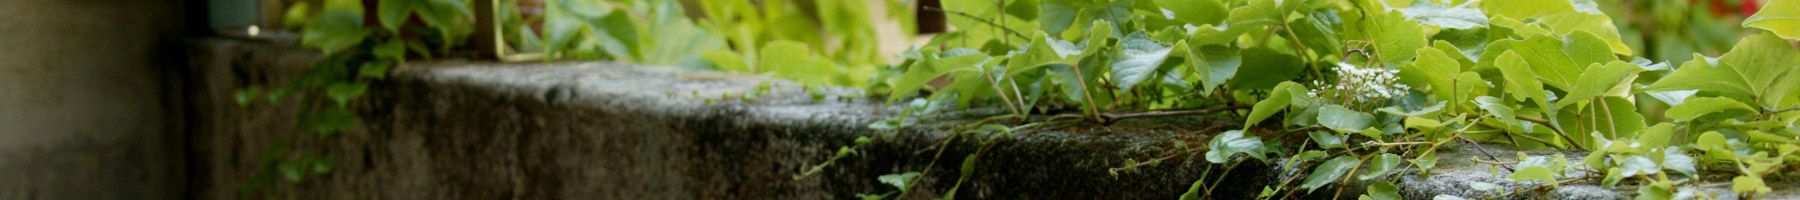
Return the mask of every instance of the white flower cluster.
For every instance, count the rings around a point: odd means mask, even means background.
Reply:
[[[1314,81],[1315,89],[1308,93],[1316,97],[1321,93],[1330,92],[1332,96],[1345,95],[1350,95],[1354,97],[1353,101],[1366,102],[1379,101],[1399,97],[1412,88],[1408,86],[1398,82],[1397,69],[1372,68],[1364,68],[1341,62],[1333,69],[1340,77],[1335,83],[1318,80]]]

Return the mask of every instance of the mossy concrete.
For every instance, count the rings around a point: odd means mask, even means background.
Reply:
[[[260,102],[241,107],[232,103],[231,91],[247,86],[283,83],[308,66],[311,54],[297,53],[291,44],[211,40],[201,42],[200,56],[213,61],[197,64],[191,71],[204,78],[192,103],[201,111],[190,149],[200,198],[214,199],[246,197],[361,199],[852,199],[858,194],[880,194],[896,190],[876,180],[881,175],[913,171],[931,171],[905,199],[936,198],[957,184],[965,157],[979,150],[978,141],[966,138],[950,140],[941,157],[936,154],[945,138],[996,109],[982,109],[935,115],[901,131],[872,130],[866,125],[899,114],[899,108],[847,88],[828,88],[813,94],[794,82],[763,77],[597,62],[507,63],[448,61],[412,62],[395,69],[387,79],[374,82],[369,95],[355,104],[363,120],[352,132],[325,137],[292,131],[299,104]],[[1174,199],[1200,178],[1225,181],[1214,192],[1216,199],[1248,199],[1302,170],[1277,165],[1282,159],[1242,164],[1223,178],[1204,176],[1209,167],[1216,177],[1225,167],[1206,163],[1199,154],[1178,154],[1161,164],[1113,174],[1108,171],[1130,159],[1142,161],[1172,154],[1178,140],[1195,147],[1236,122],[1226,115],[1129,119],[1109,125],[1074,122],[1023,129],[986,152],[956,194],[962,199]],[[1486,194],[1468,187],[1467,182],[1480,181],[1526,190],[1533,185],[1511,183],[1485,165],[1470,162],[1474,147],[1446,147],[1432,176],[1401,175],[1395,180],[1409,199],[1429,199],[1441,193],[1472,198]],[[271,173],[271,158],[294,158],[305,152],[274,152],[280,143],[318,154],[333,163],[331,172],[259,187],[251,182]],[[1582,199],[1619,199],[1635,189],[1606,189],[1575,182],[1547,191],[1524,191],[1514,198]],[[815,175],[795,178],[803,169],[826,161],[837,149],[865,136],[876,140]],[[1292,197],[1308,199],[1352,198],[1363,191],[1326,188]],[[1489,147],[1504,163],[1517,151]],[[765,82],[771,86],[765,93],[756,87]]]

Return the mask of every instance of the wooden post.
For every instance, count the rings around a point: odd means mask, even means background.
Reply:
[[[500,38],[498,32],[502,30],[498,28],[496,20],[496,4],[501,0],[475,0],[474,6],[475,12],[475,32],[472,37],[473,41],[469,43],[469,47],[477,50],[478,57],[483,58],[499,58],[502,46],[500,46],[502,38]]]

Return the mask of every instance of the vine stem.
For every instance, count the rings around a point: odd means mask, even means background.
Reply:
[[[1087,101],[1089,111],[1093,116],[1095,120],[1102,123],[1107,121],[1101,117],[1096,104],[1097,102],[1094,101],[1089,88],[1085,84],[1086,81],[1081,72],[1080,64],[1071,65],[1073,73],[1076,77],[1078,86],[1082,88],[1082,92]]]
[[[1030,40],[1030,37],[1028,37],[1024,34],[1018,31],[1010,29],[1010,28],[994,22],[988,21],[986,19],[966,13],[958,11],[947,10],[937,7],[921,7],[925,10],[934,11],[938,11],[952,14],[956,16],[968,18],[973,19],[976,21],[992,26],[997,27],[1013,36],[1021,38],[1021,39]]]
[[[982,75],[990,84],[996,92],[1002,99],[1006,104],[1009,109],[1013,112],[1015,117],[1024,116],[1024,113],[1020,110],[1019,105],[1015,105],[1013,101],[1000,86],[998,81],[997,81],[991,76],[984,72]],[[983,71],[988,71],[984,69]]]
[[[1211,114],[1233,110],[1251,108],[1248,106],[1236,105],[1228,106],[1202,109],[1166,110],[1161,110],[1142,112],[1110,113],[1101,113],[1095,115],[1097,121],[1104,122],[1110,122],[1125,119],[1136,118],[1157,117]],[[1049,120],[1054,120],[1082,118],[1080,114],[1058,114],[1060,115],[1051,116]]]

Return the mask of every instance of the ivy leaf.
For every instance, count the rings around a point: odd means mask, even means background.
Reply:
[[[1317,118],[1320,125],[1342,132],[1355,132],[1369,128],[1374,118],[1373,116],[1367,113],[1352,110],[1339,105],[1327,105],[1321,109]]]
[[[1715,113],[1736,110],[1755,112],[1755,108],[1735,100],[1719,97],[1697,97],[1688,99],[1681,104],[1673,106],[1665,112],[1665,116],[1677,121],[1691,121],[1705,115]]]
[[[909,188],[909,181],[913,180],[921,174],[917,172],[906,172],[904,173],[896,174],[892,174],[882,175],[877,178],[879,182],[893,186],[903,191]]]
[[[1473,97],[1469,96],[1474,83],[1465,83],[1457,80],[1462,68],[1459,62],[1449,57],[1447,53],[1435,48],[1426,47],[1415,49],[1419,59],[1409,65],[1405,65],[1400,68],[1402,81],[1415,86],[1429,86],[1429,91],[1436,97],[1453,102],[1465,102]]]
[[[1242,153],[1259,160],[1265,160],[1263,147],[1263,142],[1258,138],[1254,136],[1248,136],[1241,130],[1226,131],[1209,142],[1209,151],[1205,154],[1208,161],[1214,163],[1226,163],[1237,154]]]
[[[1212,93],[1213,89],[1219,85],[1224,84],[1230,79],[1236,75],[1243,61],[1238,51],[1228,47],[1219,45],[1197,45],[1189,44],[1190,48],[1187,52],[1187,59],[1195,69],[1192,70],[1201,81],[1202,91],[1206,93]]]
[[[807,84],[823,85],[833,83],[833,76],[842,73],[835,65],[827,60],[814,56],[804,43],[782,40],[772,42],[762,48],[759,53],[761,57],[759,66],[776,76]]]
[[[1056,39],[1044,32],[1038,32],[1033,38],[1031,43],[1024,53],[1014,56],[1007,63],[1008,68],[1006,74],[1011,75],[1035,71],[1046,65],[1055,64],[1065,64],[1074,65],[1079,60],[1070,58],[1077,55],[1081,55],[1085,49],[1072,43]]]
[[[1247,116],[1244,125],[1246,129],[1251,127],[1280,111],[1288,108],[1292,100],[1290,92],[1283,92],[1290,88],[1303,88],[1304,86],[1291,82],[1282,82],[1270,93],[1270,97],[1260,100],[1253,106],[1251,111]]]
[[[1359,178],[1362,180],[1371,180],[1380,178],[1393,173],[1398,172],[1397,168],[1404,159],[1397,155],[1389,153],[1384,153],[1371,160],[1371,163],[1368,163],[1367,169],[1364,174]]]
[[[1111,63],[1111,75],[1118,88],[1129,90],[1138,83],[1152,79],[1157,73],[1158,69],[1168,57],[1173,49],[1147,37],[1144,32],[1137,32],[1120,39],[1120,47],[1114,62]]]
[[[1064,31],[1069,29],[1078,22],[1088,22],[1098,20],[1104,20],[1114,22],[1132,21],[1130,7],[1136,1],[1128,0],[1123,0],[1107,2],[1098,2],[1071,0],[1046,0],[1040,2],[1039,24],[1043,31],[1053,35],[1062,35]]]
[[[1650,127],[1643,133],[1639,135],[1638,138],[1639,143],[1645,147],[1654,148],[1658,148],[1667,147],[1676,130],[1675,131],[1676,126],[1673,124],[1664,122]]]
[[[1696,173],[1695,160],[1683,152],[1680,147],[1674,147],[1666,147],[1664,151],[1664,156],[1661,163],[1661,168],[1664,169],[1672,170],[1686,174],[1691,175]]]
[[[1771,34],[1765,33],[1746,37],[1740,41],[1731,51],[1721,56],[1719,60],[1722,64],[1736,70],[1747,84],[1753,95],[1759,99],[1767,99],[1760,102],[1763,107],[1779,107],[1778,103],[1797,87],[1800,87],[1800,64],[1800,51],[1789,45],[1788,41],[1779,38]]]
[[[380,61],[365,62],[358,69],[358,76],[376,79],[385,79],[389,68],[395,65],[391,62],[383,60],[378,60]]]
[[[1391,183],[1385,182],[1376,182],[1366,187],[1367,194],[1359,197],[1359,200],[1399,200],[1404,199],[1398,194],[1399,189]]]
[[[1602,38],[1587,32],[1579,31],[1567,34],[1565,37],[1565,42],[1563,48],[1575,66],[1588,66],[1592,64],[1603,64],[1619,60],[1613,53],[1608,45]]]
[[[1332,133],[1322,132],[1309,132],[1308,134],[1311,139],[1318,145],[1322,148],[1327,149],[1346,148],[1345,142],[1345,137],[1342,135]]]
[[[242,89],[237,91],[233,93],[234,101],[240,106],[246,106],[248,105],[263,93],[261,87],[257,87],[253,86],[248,88]]]
[[[1486,26],[1488,22],[1488,19],[1481,10],[1470,8],[1468,2],[1454,7],[1448,7],[1427,1],[1420,0],[1414,3],[1409,7],[1399,9],[1399,11],[1407,17],[1420,23],[1450,29],[1468,29]]]
[[[1156,5],[1173,13],[1175,19],[1191,24],[1217,24],[1226,18],[1228,12],[1226,5],[1216,0],[1154,0]]]
[[[1541,181],[1555,184],[1555,175],[1560,172],[1561,167],[1550,161],[1547,157],[1541,156],[1532,156],[1523,158],[1521,162],[1515,167],[1516,171],[1508,177],[1514,181]],[[1522,151],[1519,156],[1524,157]]]
[[[1643,69],[1631,64],[1619,61],[1614,61],[1604,65],[1595,64],[1588,67],[1589,69],[1582,73],[1572,89],[1568,90],[1567,96],[1556,102],[1555,107],[1562,108],[1577,102],[1590,101],[1592,98],[1600,96],[1619,85],[1624,84],[1629,84],[1630,78]]]
[[[1484,110],[1495,119],[1499,119],[1503,123],[1508,125],[1507,129],[1510,131],[1513,130],[1511,120],[1515,118],[1515,113],[1513,109],[1507,105],[1503,103],[1501,99],[1489,96],[1482,96],[1474,98],[1478,107]]]
[[[1524,58],[1517,53],[1509,50],[1501,54],[1495,61],[1495,66],[1501,71],[1505,84],[1506,92],[1517,101],[1531,101],[1531,99],[1535,99],[1541,104],[1548,101],[1543,88],[1543,84],[1537,80],[1537,75],[1531,70],[1530,66]]]
[[[410,16],[417,5],[419,1],[413,0],[385,0],[379,2],[377,6],[378,19],[384,29],[390,32],[398,33],[400,27],[404,24],[406,19]]]
[[[1428,173],[1434,167],[1438,160],[1438,158],[1435,153],[1427,153],[1414,158],[1407,161],[1418,167]]]
[[[1633,52],[1622,40],[1616,26],[1612,23],[1611,18],[1602,13],[1581,11],[1571,1],[1565,0],[1519,0],[1515,1],[1484,1],[1482,7],[1490,17],[1498,17],[1503,16],[1513,19],[1525,19],[1532,18],[1548,27],[1553,33],[1568,35],[1578,32],[1588,32],[1603,40],[1614,54],[1630,56]]]
[[[369,30],[363,28],[363,19],[361,13],[338,10],[328,10],[308,21],[302,31],[301,42],[304,46],[320,49],[326,55],[334,54],[359,44],[370,34]]]
[[[328,97],[330,98],[339,105],[348,105],[349,101],[361,96],[367,88],[367,85],[362,83],[336,83],[328,86],[326,92]]]
[[[1300,187],[1310,192],[1315,189],[1334,182],[1338,180],[1348,171],[1360,164],[1360,162],[1357,158],[1345,155],[1340,155],[1324,162],[1314,168],[1312,172],[1307,174],[1307,178],[1303,182]]]
[[[1633,177],[1639,175],[1646,175],[1660,173],[1660,165],[1659,165],[1648,157],[1640,155],[1631,155],[1619,160],[1622,174],[1621,175],[1625,177]]]
[[[1574,62],[1563,50],[1563,42],[1557,38],[1546,36],[1536,36],[1517,43],[1512,50],[1524,58],[1531,70],[1544,84],[1564,90],[1574,89],[1573,85],[1582,72],[1582,66],[1577,66]]]
[[[341,106],[328,107],[318,111],[309,116],[310,120],[302,120],[305,121],[310,121],[316,133],[321,137],[330,135],[349,130],[358,119],[348,108]]]
[[[1736,177],[1732,180],[1733,183],[1731,187],[1733,191],[1741,193],[1755,194],[1756,193],[1766,193],[1772,191],[1771,187],[1766,186],[1761,178],[1756,176],[1741,175]]]
[[[1794,40],[1800,40],[1800,1],[1792,0],[1771,0],[1753,15],[1747,18],[1742,22],[1742,26],[1767,30],[1776,34],[1783,38]]]
[[[1421,48],[1426,47],[1426,37],[1420,24],[1409,20],[1401,14],[1392,12],[1384,13],[1371,13],[1372,19],[1363,21],[1364,35],[1368,40],[1375,41],[1374,47],[1380,62],[1389,65],[1398,65],[1414,59],[1417,55],[1417,51]]]
[[[1257,48],[1245,49],[1241,51],[1243,63],[1235,77],[1227,80],[1226,84],[1235,89],[1256,90],[1269,89],[1284,81],[1289,81],[1297,78],[1305,67],[1297,56],[1281,53],[1271,49],[1259,47]]]

